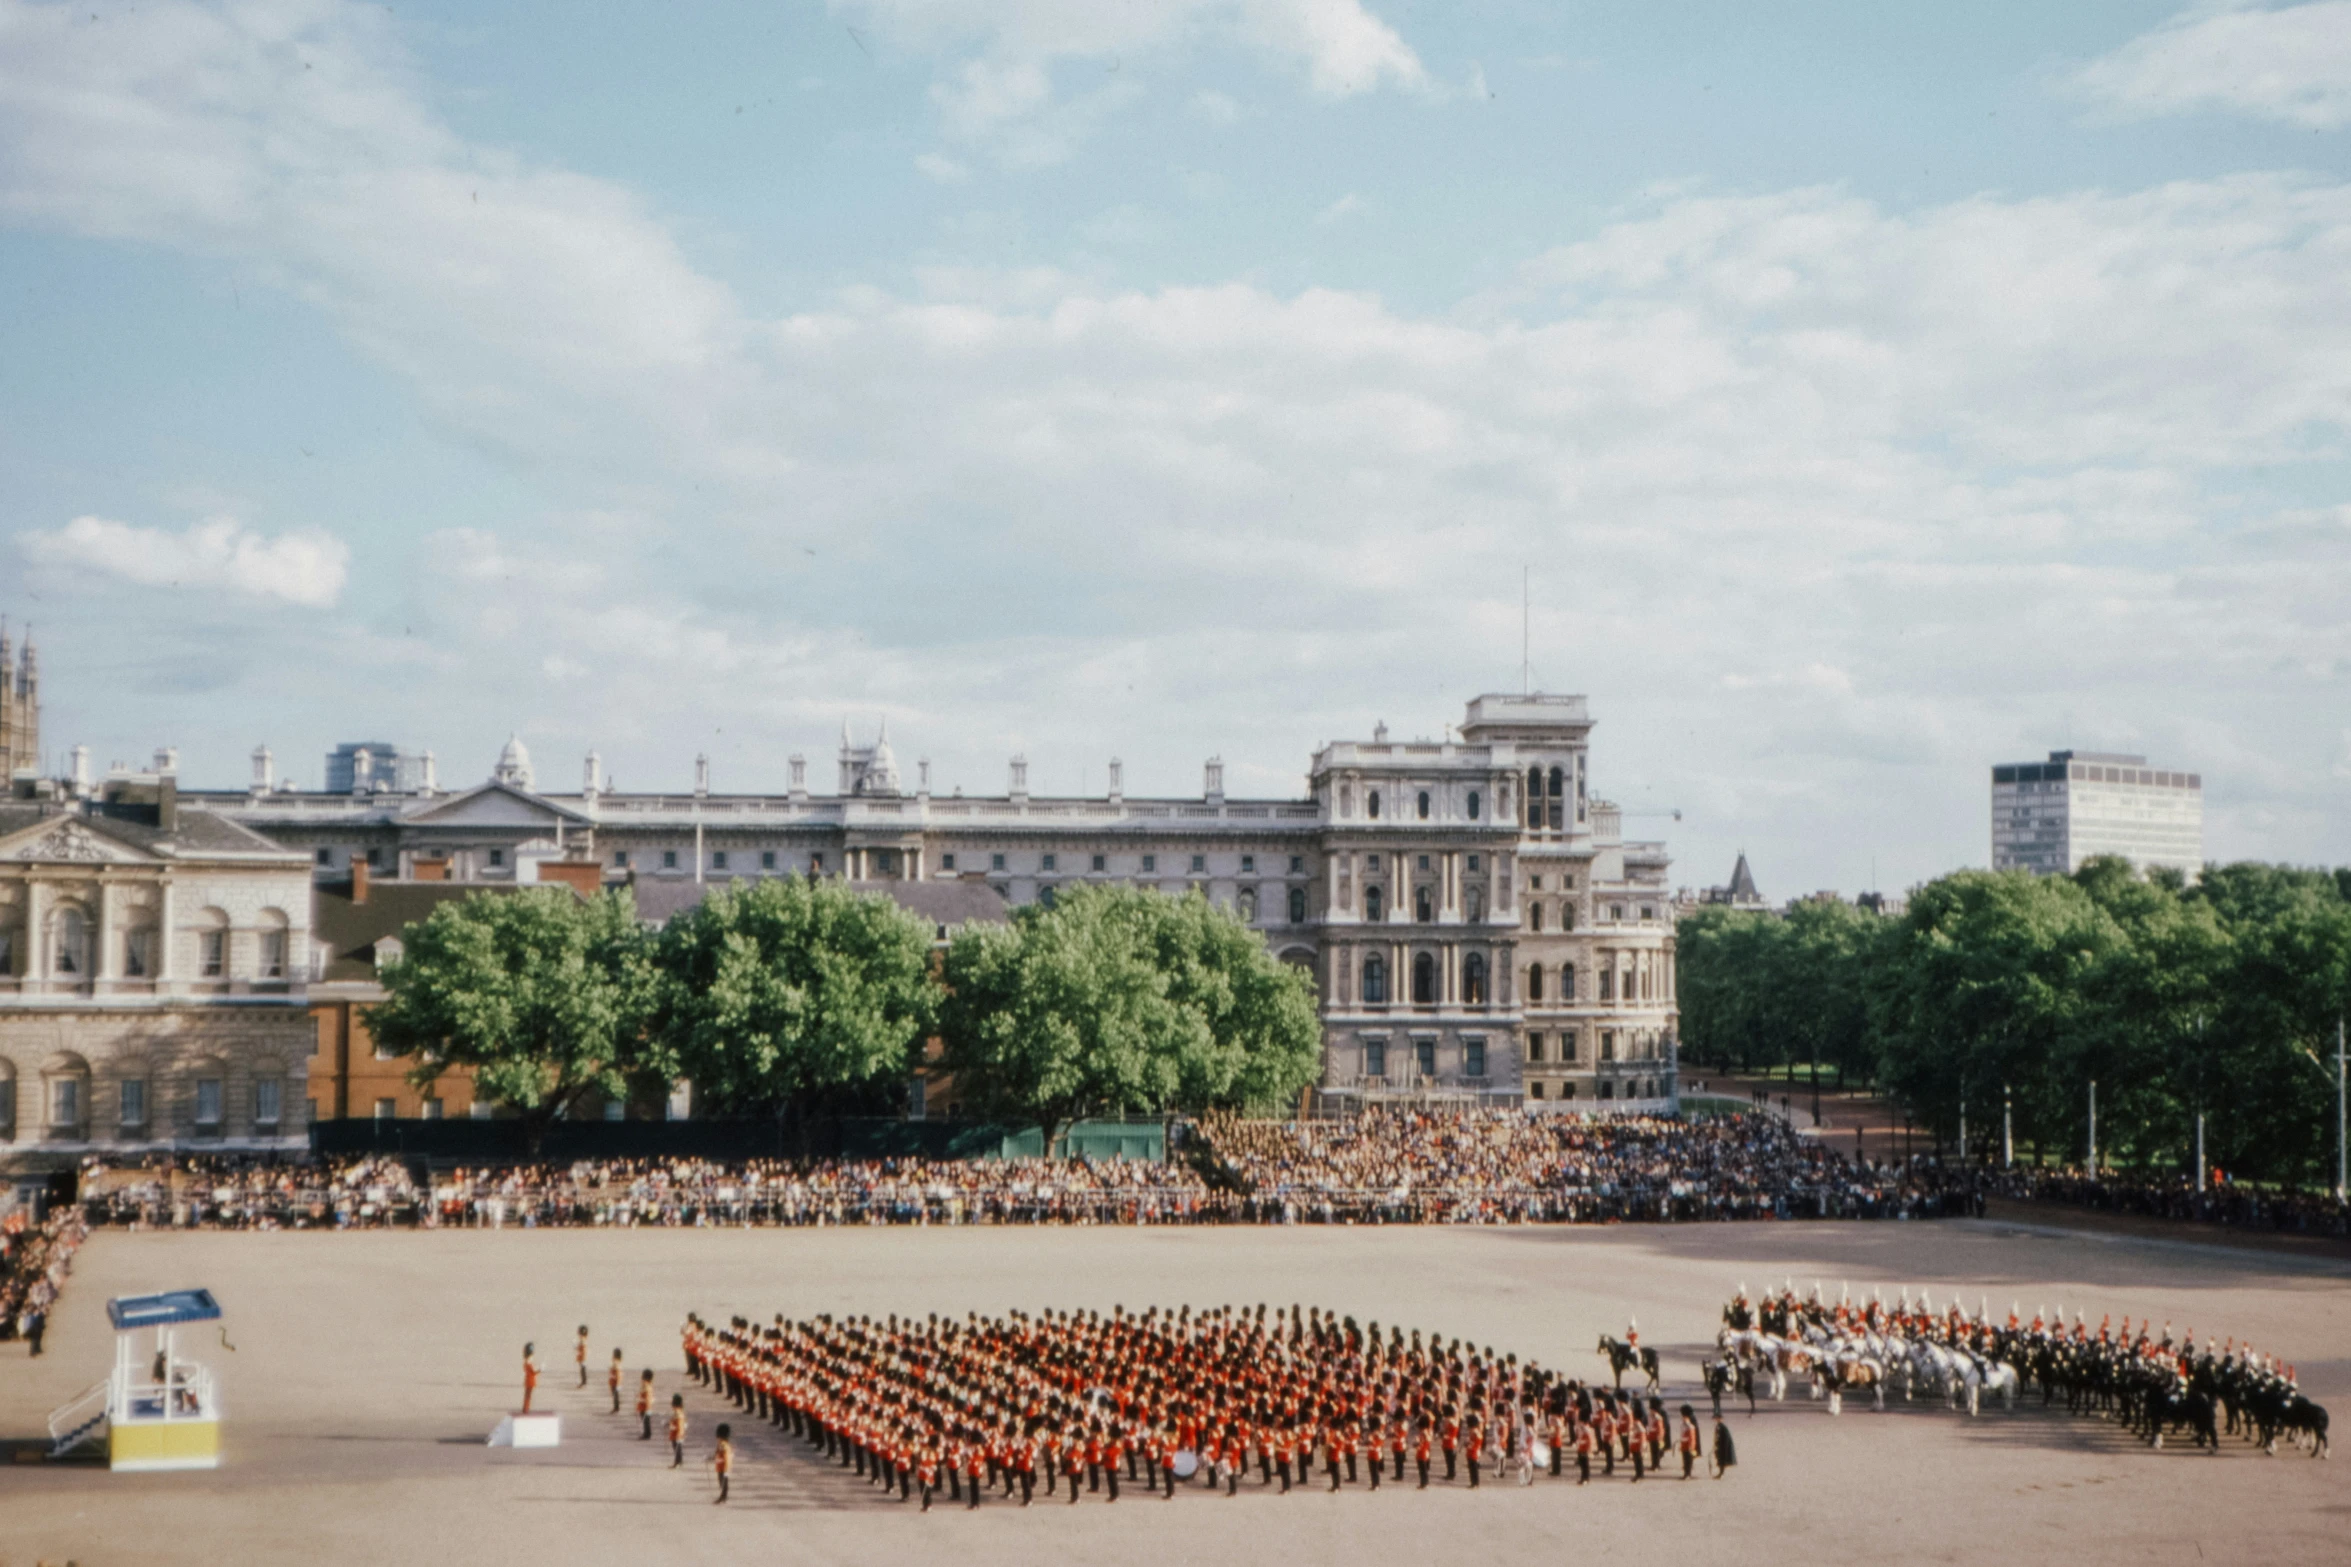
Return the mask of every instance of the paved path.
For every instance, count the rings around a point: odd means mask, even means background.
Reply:
[[[0,1466],[0,1559],[174,1564],[553,1563],[932,1561],[1034,1567],[1038,1560],[1365,1563],[1574,1558],[1591,1550],[1813,1564],[1828,1556],[1981,1563],[2206,1561],[2303,1563],[2339,1559],[2351,1465],[2138,1449],[2107,1425],[2031,1409],[1970,1420],[1924,1406],[1833,1418],[1804,1401],[1733,1417],[1744,1464],[1729,1480],[1341,1493],[1209,1495],[915,1513],[760,1429],[748,1429],[736,1503],[716,1509],[705,1470],[678,1473],[592,1390],[564,1389],[572,1328],[588,1321],[598,1364],[616,1343],[660,1373],[661,1402],[681,1383],[674,1330],[685,1309],[757,1315],[1299,1300],[1490,1344],[1596,1376],[1595,1337],[1638,1317],[1645,1339],[1662,1346],[1678,1403],[1730,1288],[1775,1279],[1915,1287],[2140,1316],[2252,1339],[2296,1360],[2315,1396],[2351,1409],[2351,1267],[2314,1260],[1950,1222],[1497,1229],[1037,1229],[100,1235],[86,1248],[43,1359],[0,1345],[0,1435],[31,1436],[46,1409],[101,1373],[110,1354],[102,1307],[107,1295],[202,1283],[221,1294],[234,1354],[210,1345],[228,1400],[227,1467],[210,1474],[115,1476],[94,1468]],[[525,1337],[539,1342],[568,1440],[552,1453],[489,1451],[480,1439],[516,1395],[515,1360]],[[721,1407],[694,1392],[692,1449],[699,1464]]]

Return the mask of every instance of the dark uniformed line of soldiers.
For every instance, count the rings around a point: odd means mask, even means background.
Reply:
[[[1236,1494],[1252,1466],[1260,1487],[1306,1487],[1319,1460],[1328,1487],[1404,1481],[1409,1460],[1423,1489],[1437,1478],[1478,1488],[1488,1467],[1530,1484],[1537,1473],[1612,1476],[1625,1464],[1635,1480],[1664,1471],[1675,1455],[1688,1479],[1707,1454],[1695,1411],[1682,1404],[1678,1437],[1661,1398],[1618,1394],[1455,1340],[1292,1306],[1286,1313],[1260,1307],[1012,1313],[1002,1318],[836,1318],[713,1325],[690,1315],[682,1334],[689,1374],[752,1416],[789,1431],[833,1462],[927,1510],[939,1493],[972,1509],[991,1491],[1031,1504],[1039,1493],[1121,1497],[1121,1480],[1171,1499],[1180,1481]],[[1736,1462],[1727,1428],[1715,1422],[1714,1475]]]

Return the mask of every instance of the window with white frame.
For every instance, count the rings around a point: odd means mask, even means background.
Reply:
[[[223,1119],[224,1095],[223,1079],[217,1077],[200,1077],[195,1082],[195,1124],[199,1131],[218,1131]]]
[[[276,1076],[263,1076],[254,1082],[254,1120],[257,1127],[274,1128],[280,1122],[284,1081]]]
[[[123,1080],[118,1086],[119,1120],[126,1132],[142,1129],[147,1125],[147,1085],[143,1079],[132,1078]]]

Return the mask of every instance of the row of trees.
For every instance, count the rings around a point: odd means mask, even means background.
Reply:
[[[583,900],[560,888],[446,903],[405,933],[403,955],[381,972],[388,998],[367,1017],[378,1044],[417,1057],[420,1087],[455,1066],[472,1070],[477,1095],[508,1105],[538,1133],[577,1105],[663,1093],[671,1081],[690,1078],[707,1114],[755,1116],[876,1111],[896,1105],[935,1037],[965,1106],[984,1114],[1043,1124],[1048,1144],[1070,1120],[1093,1116],[1286,1105],[1319,1072],[1319,1029],[1310,981],[1274,960],[1246,925],[1204,900],[1128,888],[1073,888],[1052,905],[1020,908],[1009,924],[964,926],[938,953],[931,926],[885,897],[821,879],[779,879],[720,889],[656,933],[642,928],[624,892]]]
[[[1898,920],[1837,904],[1800,904],[1784,916],[1706,909],[1681,922],[1677,947],[1683,1040],[1694,1053],[1750,1069],[1817,1060],[1884,1086],[1940,1139],[1956,1138],[1964,1115],[1972,1155],[1995,1157],[2008,1114],[2019,1158],[2086,1159],[2091,1085],[2096,1083],[2100,1161],[2151,1170],[2192,1169],[2201,1115],[2211,1164],[2252,1178],[2332,1183],[2335,1157],[2334,1048],[2339,1022],[2351,1005],[2351,870],[2324,872],[2256,864],[2211,867],[2192,888],[2177,874],[2136,875],[2123,860],[2095,859],[2069,878],[1965,871],[1921,887]]]

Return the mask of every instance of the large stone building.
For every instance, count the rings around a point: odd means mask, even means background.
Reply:
[[[116,770],[94,786],[18,773],[0,807],[0,1168],[32,1170],[63,1166],[86,1151],[301,1146],[307,1132],[305,1081],[311,1044],[306,995],[312,886],[305,855],[285,849],[220,813],[183,803],[171,773]]]
[[[1588,792],[1590,719],[1583,696],[1484,695],[1471,702],[1457,740],[1332,742],[1314,755],[1303,799],[1230,799],[1215,759],[1196,798],[1129,798],[1115,759],[1101,796],[1033,797],[1024,758],[1012,758],[1005,793],[982,798],[932,792],[927,761],[905,777],[885,733],[863,746],[843,732],[833,793],[810,792],[805,757],[793,757],[780,791],[716,793],[700,758],[688,792],[615,793],[590,753],[575,790],[542,789],[522,740],[510,739],[489,781],[456,792],[397,787],[379,768],[332,795],[279,787],[269,751],[258,750],[250,789],[204,796],[205,803],[308,858],[319,883],[349,883],[356,866],[404,882],[568,882],[584,860],[607,882],[632,885],[645,912],[666,915],[714,881],[809,873],[880,884],[968,880],[1015,904],[1050,899],[1069,886],[1114,881],[1206,895],[1259,929],[1275,955],[1312,972],[1322,1002],[1326,1094],[1343,1102],[1429,1094],[1488,1102],[1626,1108],[1675,1098],[1673,936],[1663,845],[1624,841],[1617,808]]]
[[[1992,769],[1991,802],[1992,869],[2024,869],[2040,874],[2069,874],[2093,856],[2125,856],[2136,869],[2169,868],[2194,876],[2203,868],[2201,775],[2150,768],[2141,754],[2052,751],[2045,763],[2000,764]]]

